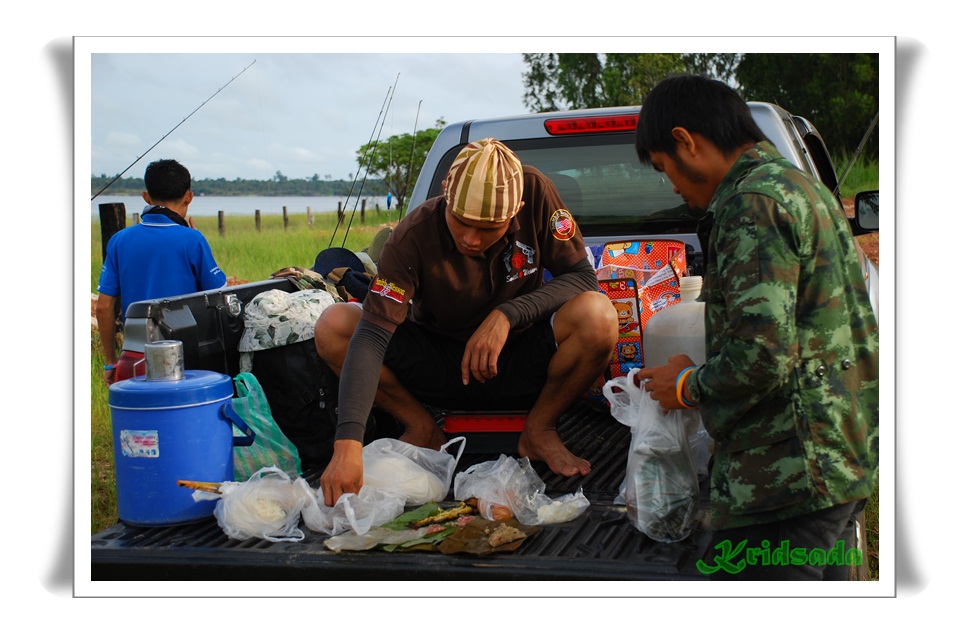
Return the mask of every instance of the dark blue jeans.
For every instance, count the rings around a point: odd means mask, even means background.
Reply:
[[[855,516],[864,509],[866,499],[832,507],[783,521],[714,531],[704,570],[711,572],[712,580],[797,580],[802,581],[825,580],[847,580],[853,563],[863,563],[855,529]]]

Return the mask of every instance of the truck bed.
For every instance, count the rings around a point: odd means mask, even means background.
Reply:
[[[691,536],[676,544],[659,543],[639,532],[627,518],[625,506],[613,504],[625,474],[631,431],[585,401],[574,406],[560,422],[559,433],[570,450],[590,460],[594,470],[587,476],[561,477],[550,472],[543,463],[532,464],[546,485],[546,494],[553,498],[582,489],[591,506],[578,518],[567,523],[546,525],[515,551],[487,556],[449,555],[427,551],[386,553],[382,550],[333,553],[322,544],[329,537],[301,526],[306,536],[301,542],[273,542],[261,539],[235,540],[226,536],[213,518],[187,525],[146,528],[119,523],[91,537],[91,580],[415,580],[568,580],[705,580],[695,567],[710,542],[707,482],[701,480],[702,506]],[[504,453],[514,456],[515,442],[506,447],[470,434],[456,472]],[[307,482],[318,487],[319,474],[307,474]]]

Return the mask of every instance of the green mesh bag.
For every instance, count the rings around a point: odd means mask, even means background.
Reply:
[[[292,477],[298,477],[301,472],[301,464],[297,448],[283,433],[275,421],[264,392],[255,376],[248,372],[241,372],[234,379],[237,397],[232,399],[233,409],[255,433],[255,440],[251,446],[238,446],[234,448],[234,480],[245,481],[262,468],[275,466]]]

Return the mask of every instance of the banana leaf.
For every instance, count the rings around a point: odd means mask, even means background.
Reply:
[[[439,552],[446,554],[466,553],[477,555],[486,555],[501,552],[510,552],[519,548],[529,536],[537,534],[541,529],[537,526],[524,525],[513,519],[497,521],[491,521],[477,516],[464,526],[458,526],[452,534],[442,541],[438,548]],[[525,537],[511,542],[494,546],[489,544],[489,535],[502,524],[516,528],[525,534]]]

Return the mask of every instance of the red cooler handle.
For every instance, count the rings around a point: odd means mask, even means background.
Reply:
[[[235,424],[245,435],[241,436],[232,435],[233,446],[251,446],[254,442],[256,437],[255,433],[242,419],[235,411],[231,403],[225,403],[220,410],[221,415],[231,424]]]

